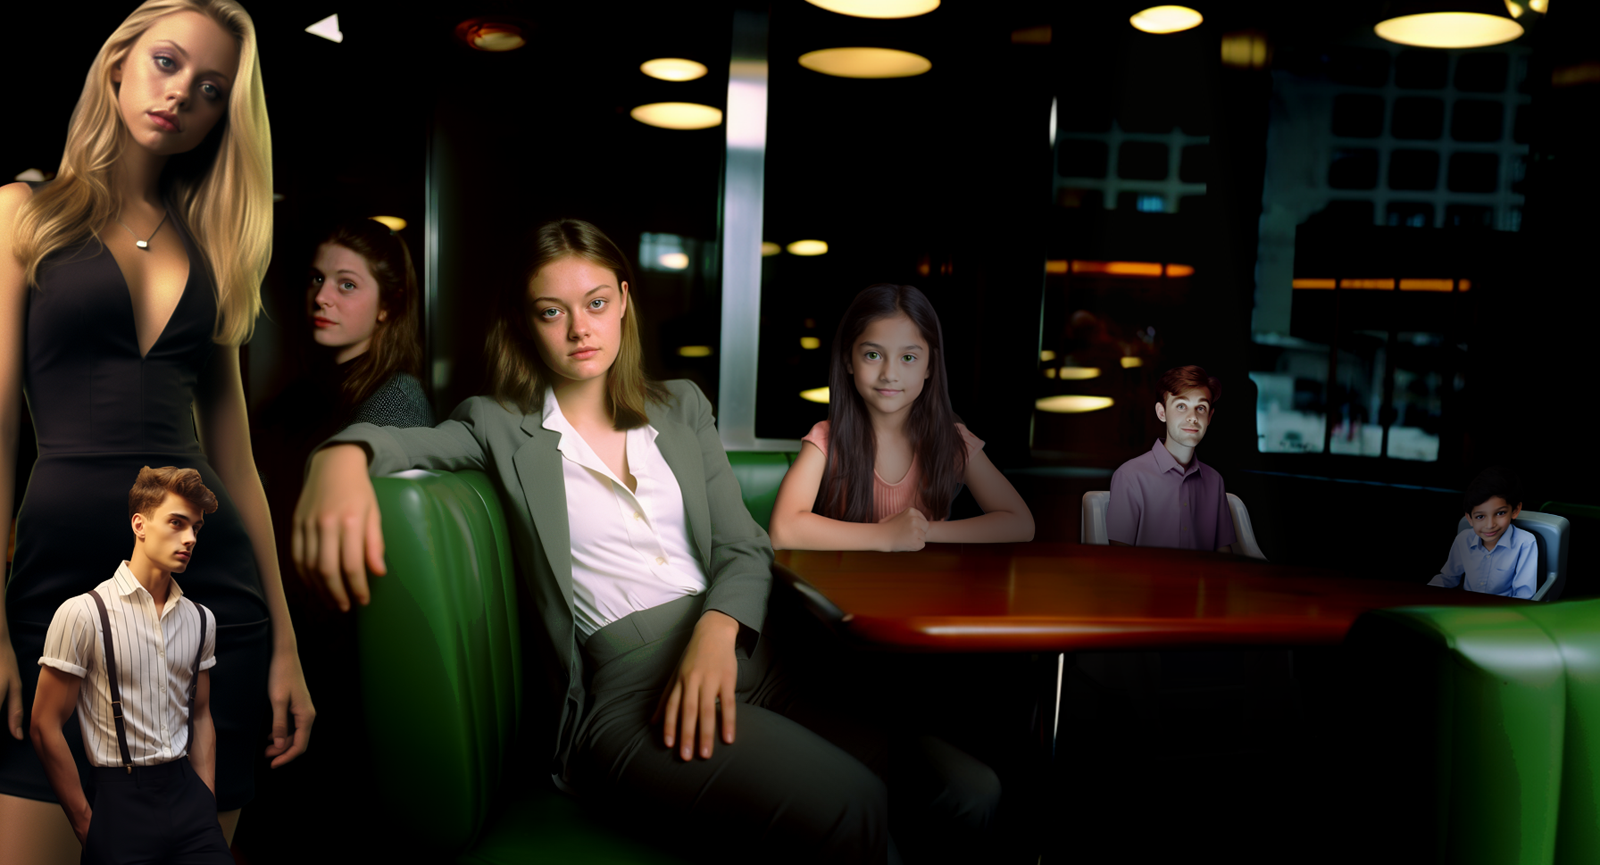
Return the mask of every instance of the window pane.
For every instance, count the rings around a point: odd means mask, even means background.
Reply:
[[[1396,334],[1396,348],[1393,408],[1394,425],[1390,428],[1387,454],[1390,458],[1423,461],[1438,460],[1444,401],[1457,384],[1456,377],[1451,371],[1458,349],[1447,347],[1442,333],[1401,332]]]
[[[1325,427],[1325,385],[1327,377],[1328,351],[1326,346],[1295,338],[1268,334],[1257,334],[1255,369],[1248,374],[1258,389],[1257,415],[1258,451],[1265,453],[1321,453],[1324,447]]]
[[[1329,453],[1376,457],[1382,453],[1382,428],[1380,424],[1387,333],[1375,331],[1359,331],[1342,335],[1334,386],[1328,403],[1334,419]]]

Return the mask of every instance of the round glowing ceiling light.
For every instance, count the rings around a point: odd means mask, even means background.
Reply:
[[[386,226],[392,231],[397,232],[404,229],[408,223],[403,218],[392,216],[374,216],[369,218]]]
[[[1053,413],[1085,413],[1107,408],[1115,403],[1111,397],[1075,395],[1059,395],[1038,399],[1035,405],[1038,410]]]
[[[817,50],[802,54],[797,60],[803,67],[830,76],[861,79],[876,79],[910,77],[923,74],[931,69],[931,61],[918,54],[894,49],[871,47],[843,47]]]
[[[502,52],[514,50],[527,44],[522,27],[514,23],[503,21],[480,19],[470,19],[457,25],[455,33],[457,38],[476,50],[491,52]]]
[[[637,106],[630,111],[630,116],[641,123],[662,128],[680,130],[694,130],[715,127],[722,123],[722,110],[713,107],[696,103],[676,102],[661,102]]]
[[[933,11],[940,6],[940,0],[807,0],[813,5],[837,13],[855,17],[886,19],[914,17]]]
[[[679,347],[677,354],[682,357],[686,357],[695,358],[712,356],[713,350],[711,346],[703,345],[688,345]]]
[[[786,247],[789,253],[799,256],[818,256],[828,252],[828,246],[825,241],[812,239],[805,239],[792,242]]]
[[[768,257],[781,253],[784,249],[779,244],[769,241],[764,241],[761,245],[761,256]]]
[[[668,81],[687,81],[697,79],[706,75],[708,71],[706,66],[698,62],[683,58],[657,58],[644,62],[640,67],[641,72],[651,77]]]
[[[1141,357],[1135,356],[1123,356],[1119,361],[1122,368],[1126,369],[1139,368],[1143,366],[1143,361]]]
[[[800,337],[800,344],[802,349],[809,350],[819,349],[821,346],[820,338],[810,336]]]
[[[1059,377],[1065,380],[1085,380],[1097,378],[1101,375],[1101,370],[1096,367],[1064,366],[1060,368]]]
[[[1383,39],[1400,44],[1436,48],[1471,48],[1499,44],[1516,39],[1524,33],[1524,27],[1510,16],[1502,0],[1455,0],[1451,3],[1429,2],[1396,4],[1393,15],[1375,26],[1375,32]],[[1452,7],[1441,11],[1440,6]]]
[[[829,404],[829,388],[825,386],[805,390],[800,393],[800,397],[805,400],[814,403]]]
[[[682,252],[670,252],[661,254],[658,258],[658,264],[665,269],[674,270],[685,270],[689,265],[689,258],[687,254]]]
[[[1197,11],[1188,7],[1176,5],[1162,5],[1148,8],[1133,15],[1129,20],[1136,29],[1149,33],[1160,34],[1174,33],[1193,28],[1202,23],[1204,17]]]

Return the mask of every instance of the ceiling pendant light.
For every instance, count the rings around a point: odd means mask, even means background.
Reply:
[[[1520,37],[1525,30],[1510,13],[1504,0],[1403,0],[1392,4],[1386,17],[1375,26],[1375,32],[1383,39],[1403,45],[1436,48],[1474,48],[1504,43]]]
[[[1147,8],[1133,15],[1129,20],[1132,26],[1142,31],[1155,34],[1167,34],[1194,28],[1203,22],[1203,16],[1193,8],[1177,5],[1162,5]]]
[[[803,67],[829,76],[863,79],[876,79],[910,77],[927,73],[933,64],[927,58],[911,52],[879,47],[842,47],[812,51],[801,55],[797,60]]]
[[[850,16],[881,19],[888,19],[914,17],[928,13],[939,7],[941,0],[807,0],[811,4],[833,12]]]
[[[461,22],[455,29],[456,38],[475,50],[494,53],[516,50],[527,44],[526,34],[529,30],[517,22],[508,20],[485,18],[475,18]]]
[[[703,64],[686,58],[656,58],[642,63],[640,69],[643,73],[653,78],[670,81],[687,81],[697,79],[706,75],[709,69]]]
[[[661,128],[680,130],[694,130],[714,127],[722,124],[722,111],[714,107],[695,103],[675,102],[663,102],[637,106],[630,111],[630,116],[641,123]]]

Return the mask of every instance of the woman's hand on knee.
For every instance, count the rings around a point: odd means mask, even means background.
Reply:
[[[312,459],[311,469],[293,515],[291,553],[301,578],[330,605],[348,612],[351,598],[364,605],[371,601],[366,571],[379,575],[386,574],[380,512],[367,470],[366,455],[359,445],[335,445],[319,451]]]
[[[703,614],[680,661],[659,702],[651,723],[664,721],[663,742],[669,748],[680,742],[679,752],[682,759],[691,760],[697,748],[700,758],[709,758],[713,750],[717,712],[720,707],[723,742],[732,745],[735,735],[736,693],[738,670],[734,648],[740,625],[736,619],[712,609]]]

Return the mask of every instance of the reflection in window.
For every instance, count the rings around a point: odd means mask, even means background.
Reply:
[[[1376,187],[1378,178],[1378,151],[1374,149],[1344,149],[1335,151],[1329,170],[1328,185],[1336,189],[1371,189]]]
[[[1440,155],[1437,151],[1408,149],[1397,149],[1392,152],[1390,158],[1388,185],[1390,189],[1423,191],[1432,190],[1437,186],[1440,161]]]
[[[1401,139],[1431,140],[1440,138],[1444,125],[1444,101],[1433,97],[1402,97],[1395,100],[1391,127],[1394,137]]]
[[[1268,453],[1323,453],[1326,427],[1324,392],[1328,369],[1328,347],[1289,336],[1258,334],[1257,347],[1264,355],[1263,364],[1271,368],[1248,373],[1258,389],[1257,415],[1258,451]]]
[[[1448,172],[1448,186],[1451,191],[1460,192],[1494,192],[1497,186],[1499,162],[1499,157],[1496,153],[1456,152],[1451,155]]]
[[[1136,210],[1140,212],[1146,212],[1159,213],[1165,211],[1165,201],[1163,196],[1155,194],[1138,194],[1136,201]]]
[[[1503,92],[1506,88],[1507,78],[1509,70],[1509,55],[1505,53],[1466,53],[1458,56],[1454,86],[1458,90],[1468,92]]]
[[[1389,427],[1386,454],[1389,458],[1420,461],[1437,461],[1446,384],[1441,367],[1443,358],[1443,335],[1435,333],[1402,332],[1396,334],[1392,400],[1394,423]]]
[[[1383,97],[1369,94],[1341,94],[1334,97],[1332,117],[1332,131],[1335,136],[1371,138],[1382,135],[1385,103]]]
[[[1444,406],[1463,386],[1465,345],[1452,345],[1442,333],[1409,329],[1420,323],[1446,322],[1459,318],[1470,280],[1445,278],[1335,278],[1304,276],[1293,279],[1295,306],[1292,322],[1296,335],[1256,334],[1251,376],[1258,386],[1258,448],[1261,452],[1316,453],[1435,462],[1439,456]]]
[[[1382,453],[1383,430],[1380,419],[1383,391],[1382,379],[1386,362],[1385,342],[1387,334],[1373,331],[1358,331],[1342,335],[1333,384],[1330,392],[1329,409],[1332,419],[1328,453],[1375,457]]]
[[[1434,209],[1433,204],[1422,202],[1393,202],[1388,205],[1387,212],[1386,224],[1390,226],[1398,226],[1424,228],[1432,226]]]

